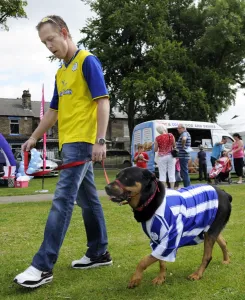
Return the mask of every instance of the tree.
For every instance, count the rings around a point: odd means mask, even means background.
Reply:
[[[24,12],[24,7],[27,6],[27,1],[15,0],[0,0],[0,28],[7,30],[9,29],[7,25],[7,19],[10,18],[25,18],[27,17],[25,11]]]
[[[128,115],[128,121],[130,137],[134,126],[135,117],[137,113],[143,113],[142,107],[144,103],[144,98],[151,99],[151,94],[161,93],[161,84],[163,72],[158,74],[151,65],[154,56],[164,62],[164,57],[159,56],[157,48],[168,57],[172,51],[181,50],[178,44],[172,44],[168,42],[169,29],[166,22],[165,14],[167,14],[166,8],[168,0],[157,0],[153,1],[143,0],[130,1],[112,0],[98,0],[90,2],[92,10],[96,12],[97,17],[90,20],[87,26],[80,31],[86,36],[79,42],[98,56],[102,62],[105,72],[105,78],[109,87],[112,106],[117,103]],[[146,77],[146,73],[150,70],[154,76]],[[161,105],[162,110],[165,110],[164,105]],[[165,40],[166,46],[161,45]]]
[[[166,113],[172,119],[215,121],[218,114],[234,102],[237,87],[244,84],[245,30],[245,4],[243,0],[200,0],[197,6],[195,0],[90,0],[89,3],[96,16],[88,21],[87,26],[81,30],[83,37],[79,42],[99,57],[103,65],[106,81],[109,88],[112,105],[119,104],[128,115],[128,124],[131,137],[136,118],[146,119],[163,118]]]

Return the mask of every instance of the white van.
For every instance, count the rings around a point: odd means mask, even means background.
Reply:
[[[230,149],[232,145],[233,139],[230,134],[218,125],[214,123],[194,121],[168,120],[153,120],[151,121],[144,122],[135,126],[133,133],[131,146],[131,150],[132,160],[137,149],[138,144],[143,144],[145,149],[149,156],[148,169],[153,172],[157,171],[156,170],[157,164],[155,157],[154,148],[155,147],[151,145],[159,134],[156,130],[157,126],[163,125],[167,128],[169,133],[171,133],[175,136],[176,142],[179,136],[177,129],[179,123],[184,125],[191,136],[191,146],[194,151],[190,153],[191,155],[191,160],[189,163],[189,173],[198,173],[198,165],[197,154],[200,145],[204,145],[204,150],[207,154],[207,163],[208,173],[212,168],[211,164],[210,159],[212,148],[215,143],[220,142],[223,136],[227,137],[228,141],[225,145],[225,148]]]

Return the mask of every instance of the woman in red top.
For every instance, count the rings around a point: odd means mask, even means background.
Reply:
[[[136,164],[137,167],[143,168],[147,168],[147,162],[149,161],[149,157],[147,153],[142,151],[144,151],[144,149],[143,145],[139,144],[141,145],[138,145],[138,152],[136,152],[134,156],[134,160],[133,160]]]
[[[176,179],[175,178],[175,167],[176,159],[172,156],[171,151],[175,146],[175,139],[173,135],[170,133],[169,135],[165,126],[161,125],[156,128],[157,131],[160,135],[156,137],[154,145],[154,148],[155,152],[158,152],[158,160],[159,176],[159,180],[163,183],[165,187],[167,187],[166,182],[166,176],[168,172],[168,174],[170,186],[173,190]]]

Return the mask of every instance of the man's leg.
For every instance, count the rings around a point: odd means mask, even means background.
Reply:
[[[57,185],[51,209],[49,214],[44,233],[44,240],[39,250],[34,257],[32,262],[32,266],[15,278],[15,282],[24,286],[29,286],[24,284],[27,282],[31,284],[35,287],[45,283],[40,277],[40,284],[36,282],[39,276],[43,275],[44,272],[51,272],[57,260],[59,251],[62,244],[69,225],[77,193],[83,179],[90,163],[86,163],[86,164],[61,171],[59,181]],[[86,152],[83,145],[84,143],[73,143],[69,144],[65,144],[62,150],[63,160],[64,164],[77,161],[88,159],[91,157],[90,153]]]
[[[101,204],[99,200],[94,182],[94,177],[92,163],[89,166],[87,173],[79,189],[77,199],[77,203],[82,209],[82,213],[84,221],[86,233],[87,235],[88,249],[85,256],[92,257],[96,257],[100,256],[106,252],[108,241],[106,227],[104,216]]]
[[[184,187],[188,187],[190,184],[190,180],[188,172],[188,159],[184,158],[180,158],[179,160],[180,162],[181,172],[181,176],[183,179]]]
[[[207,169],[207,164],[205,163],[203,164],[204,178],[206,180],[208,180]]]
[[[108,244],[106,228],[104,216],[101,204],[99,200],[94,182],[94,177],[92,163],[91,163],[80,187],[77,198],[77,204],[82,208],[82,212],[87,238],[87,244],[88,248],[85,256],[78,260],[72,261],[72,267],[79,269],[85,269],[97,267],[110,265],[112,264],[112,260],[108,251],[107,250],[107,244]]]
[[[203,175],[202,177],[203,173],[203,164],[201,163],[199,163],[199,179],[200,181],[203,179]]]

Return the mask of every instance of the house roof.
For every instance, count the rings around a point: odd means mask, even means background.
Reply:
[[[13,116],[28,117],[32,117],[39,118],[40,116],[40,108],[41,102],[39,101],[31,101],[32,109],[33,110],[24,109],[22,103],[22,99],[20,98],[15,99],[7,98],[0,98],[0,116]],[[49,101],[48,103],[45,103],[45,112],[47,111],[50,105]]]

